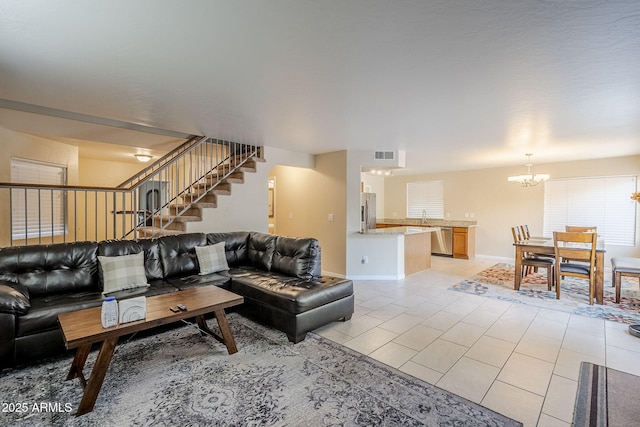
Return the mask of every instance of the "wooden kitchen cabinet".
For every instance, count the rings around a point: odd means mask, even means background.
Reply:
[[[469,259],[475,258],[475,227],[452,227],[452,254],[454,258]]]

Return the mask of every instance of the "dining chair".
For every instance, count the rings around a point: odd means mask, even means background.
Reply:
[[[593,232],[554,232],[554,251],[556,258],[555,268],[556,294],[557,299],[560,299],[561,281],[567,276],[588,279],[589,283],[589,304],[592,305],[595,294],[595,265],[596,255],[597,233]],[[562,262],[565,260],[571,260],[568,262]]]
[[[514,226],[516,227],[511,227],[512,234],[514,242],[515,243],[517,243],[523,240],[524,240],[522,230],[523,232],[522,226]],[[532,266],[525,266],[523,263],[523,272],[522,270],[523,276],[524,276],[528,275],[531,270]],[[537,273],[537,268],[534,267],[536,271]]]
[[[514,226],[516,227],[511,227],[514,243],[518,243],[520,241],[524,240],[522,236],[522,234],[520,226]]]
[[[529,228],[527,224],[525,224],[520,226],[521,230],[521,233],[524,239],[529,240],[529,239],[542,240],[550,240],[551,238],[540,236],[532,236],[530,233]]]
[[[615,302],[620,303],[621,286],[622,276],[625,276],[638,278],[640,284],[640,258],[624,257],[611,257],[612,271],[612,284],[616,289]]]
[[[596,226],[590,227],[576,226],[572,226],[566,225],[565,227],[565,231],[568,232],[591,232],[595,233],[597,232],[597,228]]]
[[[554,281],[554,277],[555,273],[554,270],[555,258],[543,257],[523,251],[522,253],[521,264],[522,265],[521,274],[523,277],[528,275],[532,269],[537,272],[538,268],[545,268],[547,271],[548,290],[551,291]],[[514,244],[522,241],[519,227],[512,227],[512,232],[514,239]]]
[[[532,238],[531,237],[527,223],[523,225],[519,226],[520,227],[521,235],[524,240],[529,240]],[[547,258],[554,259],[555,261],[555,256],[552,254],[545,254],[529,253],[529,255],[533,255],[538,258]],[[534,266],[534,271],[537,272],[538,268]],[[538,239],[542,239],[539,237],[535,238]]]
[[[565,231],[568,232],[577,232],[592,233],[596,233],[597,231],[597,227],[595,226],[591,227],[579,226],[572,226],[566,225],[565,227]],[[580,262],[580,260],[570,259],[571,258],[567,258],[562,262]]]

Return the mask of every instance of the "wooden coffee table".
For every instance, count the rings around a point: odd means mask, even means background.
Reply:
[[[201,331],[210,335],[226,345],[229,354],[237,353],[237,348],[225,314],[225,309],[243,303],[243,297],[215,286],[204,286],[146,298],[146,319],[104,329],[101,323],[101,307],[60,314],[58,317],[67,349],[78,348],[66,380],[79,378],[84,388],[83,396],[75,416],[79,416],[92,411],[110,363],[115,347],[120,336],[195,317]],[[82,372],[92,344],[102,342],[102,344],[91,374],[87,380]],[[217,320],[222,336],[219,336],[207,326],[204,315],[213,312]],[[174,307],[178,304],[184,304],[188,310],[175,313],[169,307]]]

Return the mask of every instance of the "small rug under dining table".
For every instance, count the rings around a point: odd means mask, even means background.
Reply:
[[[553,309],[586,316],[629,324],[640,324],[640,287],[637,278],[623,277],[620,303],[615,303],[615,288],[611,286],[611,276],[605,274],[604,291],[604,305],[588,305],[588,284],[586,280],[570,277],[566,277],[562,282],[560,300],[556,299],[555,290],[548,291],[546,273],[544,269],[523,277],[520,290],[514,291],[515,265],[508,263],[499,263],[485,270],[452,286],[450,290],[518,303]]]

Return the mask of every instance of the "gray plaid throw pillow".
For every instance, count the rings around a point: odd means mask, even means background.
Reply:
[[[195,247],[197,257],[200,268],[200,275],[210,274],[229,269],[225,253],[225,242],[221,242],[216,244],[207,246]]]
[[[121,290],[142,287],[149,287],[145,273],[144,262],[144,253],[119,256],[114,257],[98,256],[99,264],[102,272],[103,282],[103,295]]]

